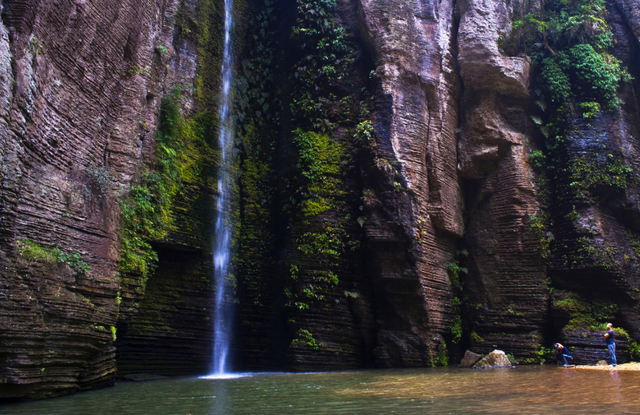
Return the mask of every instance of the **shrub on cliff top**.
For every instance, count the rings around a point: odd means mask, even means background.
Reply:
[[[621,80],[627,81],[631,78],[619,61],[608,53],[613,44],[614,36],[605,19],[607,12],[605,0],[549,0],[544,3],[544,9],[537,12],[528,14],[513,23],[511,36],[501,41],[502,48],[510,54],[524,53],[531,56],[541,67],[542,85],[549,94],[551,100],[559,104],[566,101],[597,101],[606,109],[616,108],[621,104],[616,94]]]

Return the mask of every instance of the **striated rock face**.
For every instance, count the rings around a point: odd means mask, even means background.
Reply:
[[[459,138],[459,173],[465,181],[467,226],[464,244],[469,250],[469,289],[475,308],[477,323],[473,330],[478,334],[472,340],[473,349],[487,353],[497,344],[519,355],[527,355],[536,349],[542,340],[540,335],[546,314],[546,266],[540,255],[538,237],[531,225],[531,218],[537,215],[540,209],[534,185],[534,174],[527,160],[536,132],[527,112],[531,69],[528,57],[506,57],[498,49],[498,39],[508,33],[517,3],[470,1],[459,2],[461,16],[458,38],[458,61],[464,88],[461,103],[462,109]]]
[[[574,359],[572,361],[573,364],[593,364],[601,360],[605,360],[610,361],[608,350],[602,332],[592,332],[587,330],[577,329],[567,329],[562,332],[561,338],[562,344],[568,347]],[[616,339],[616,358],[618,363],[625,363],[630,361],[626,350],[629,344],[627,340]]]
[[[463,234],[461,193],[456,172],[456,139],[454,131],[458,122],[457,102],[459,86],[455,69],[454,51],[455,28],[453,2],[427,3],[416,1],[403,2],[359,1],[360,23],[365,40],[373,52],[380,89],[376,96],[373,120],[377,141],[372,164],[365,173],[366,186],[373,190],[364,200],[367,219],[364,227],[367,252],[367,272],[374,282],[378,321],[377,345],[374,351],[377,366],[420,366],[431,363],[433,352],[443,341],[453,317],[450,305],[453,295],[446,269],[455,249],[455,240]]]
[[[0,152],[1,161],[0,202],[0,398],[49,396],[113,383],[116,372],[114,341],[120,304],[142,294],[142,286],[129,293],[117,276],[119,208],[118,199],[127,192],[148,157],[153,157],[154,140],[161,99],[166,85],[185,80],[191,83],[195,74],[195,58],[189,48],[172,48],[177,1],[14,1],[3,1],[0,29]],[[57,248],[64,254],[77,253],[90,268],[90,272],[78,272],[64,263],[23,257],[17,253],[17,241],[30,241],[45,249]],[[167,53],[157,52],[158,45]],[[186,309],[197,306],[194,301]]]
[[[621,108],[585,117],[578,101],[557,109],[539,90],[541,71],[524,53],[508,57],[500,43],[512,36],[514,22],[544,6],[538,1],[457,0],[340,0],[335,2],[251,0],[237,5],[234,160],[237,178],[233,262],[229,283],[236,291],[227,300],[238,304],[232,355],[236,368],[310,370],[368,367],[417,367],[445,364],[468,347],[485,354],[502,347],[522,361],[535,361],[542,346],[560,341],[572,349],[579,364],[604,358],[597,325],[608,319],[640,340],[640,260],[639,111],[635,92],[640,85],[640,7],[635,0],[610,0],[606,18],[617,41],[612,52],[634,79],[620,85]],[[39,397],[112,384],[115,376],[141,372],[171,376],[206,372],[211,344],[211,219],[214,215],[217,118],[221,16],[219,1],[4,0],[0,36],[0,398]],[[169,168],[155,165],[165,151],[181,161],[173,173],[181,185],[171,193],[170,224],[163,234],[147,240],[158,255],[158,269],[148,277],[136,272],[118,274],[122,242],[121,201],[145,178]],[[181,151],[162,146],[161,100],[174,96]],[[543,123],[555,123],[563,146],[553,147]],[[504,353],[493,351],[482,365],[506,366]],[[610,175],[601,184],[588,180],[603,171]],[[545,167],[531,154],[548,154]]]
[[[554,286],[577,293],[593,305],[591,312],[595,315],[606,311],[607,306],[615,305],[607,319],[627,329],[636,341],[639,327],[638,314],[639,295],[637,238],[639,227],[638,184],[637,180],[638,164],[638,104],[633,91],[637,88],[637,79],[629,83],[622,83],[619,96],[623,103],[620,108],[608,113],[601,113],[593,119],[587,119],[578,111],[571,112],[566,118],[567,143],[561,165],[564,169],[555,179],[558,202],[553,210],[555,225],[553,230],[557,252],[553,258],[549,273]],[[637,21],[637,3],[621,1],[609,5],[607,19],[617,40],[616,46],[612,52],[636,78],[638,71],[635,61],[638,52]],[[621,186],[600,181],[588,188],[584,185],[584,177],[598,171],[610,171],[615,164],[629,169],[628,182]],[[556,323],[554,330],[589,351],[595,343],[591,337],[580,340],[574,331],[564,330]],[[561,197],[564,188],[577,185],[587,189],[572,201]],[[604,357],[596,353],[590,360]],[[583,164],[576,166],[576,160]]]

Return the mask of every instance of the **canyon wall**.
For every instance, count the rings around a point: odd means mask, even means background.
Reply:
[[[139,275],[126,275],[119,265],[121,240],[120,215],[123,200],[139,182],[145,165],[156,158],[155,142],[162,98],[177,85],[185,85],[180,108],[185,115],[195,112],[196,100],[192,93],[198,58],[193,41],[181,38],[175,41],[177,11],[196,7],[172,1],[99,1],[81,2],[3,1],[2,6],[2,134],[2,163],[1,208],[2,246],[0,364],[0,397],[49,396],[113,383],[116,375],[116,328],[134,312],[144,294],[144,282]],[[197,252],[206,246],[208,235],[192,231],[208,215],[197,211],[197,204],[173,208],[182,216],[162,242]],[[188,293],[204,299],[189,301],[188,314],[198,316],[208,304],[208,272],[204,271],[205,295],[198,282]],[[212,192],[199,187],[190,200],[212,199]],[[172,285],[183,279],[182,268]],[[198,332],[208,330],[197,325]]]
[[[499,347],[526,363],[537,363],[554,341],[566,343],[582,363],[605,357],[597,326],[608,320],[620,327],[621,346],[640,338],[638,313],[640,233],[638,143],[640,116],[635,92],[639,77],[640,6],[633,0],[606,1],[606,21],[616,43],[610,52],[631,75],[615,86],[620,105],[607,109],[598,97],[557,103],[548,91],[542,62],[528,55],[521,28],[545,6],[539,1],[451,0],[336,0],[251,0],[235,4],[234,169],[236,176],[232,272],[228,278],[235,310],[232,366],[238,370],[319,370],[371,367],[420,367],[450,364],[467,348],[483,353]],[[221,24],[221,2],[162,0],[139,2],[4,0],[0,30],[0,158],[0,398],[41,397],[112,384],[118,374],[188,375],[207,372],[212,341],[211,223],[215,213]]]

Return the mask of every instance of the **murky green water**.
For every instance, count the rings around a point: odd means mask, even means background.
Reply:
[[[303,374],[259,374],[242,378],[218,380],[189,378],[141,382],[121,382],[114,387],[56,399],[0,406],[1,415],[26,414],[69,415],[132,414],[174,414],[178,415],[223,414],[323,414],[346,413],[381,414],[395,413],[410,414],[545,414],[605,413],[609,414],[640,413],[640,372],[582,371],[552,367],[534,367],[513,369],[477,370],[450,368],[403,370],[377,370],[354,372]]]

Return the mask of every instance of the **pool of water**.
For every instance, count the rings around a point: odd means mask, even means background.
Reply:
[[[228,379],[183,378],[141,382],[119,382],[115,387],[54,399],[19,403],[0,406],[1,415],[26,414],[68,415],[133,414],[174,414],[178,415],[223,414],[325,414],[348,413],[385,414],[391,413],[414,414],[499,414],[620,413],[640,413],[640,372],[584,371],[551,367],[531,366],[514,369],[475,370],[451,368],[397,370],[372,370],[349,372],[290,374],[283,373],[257,374]]]

